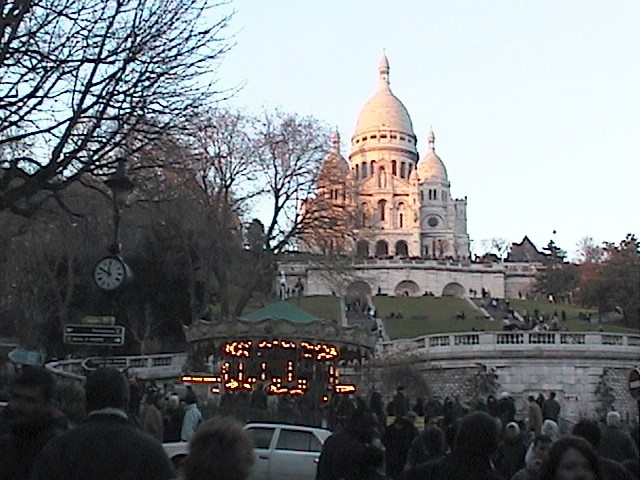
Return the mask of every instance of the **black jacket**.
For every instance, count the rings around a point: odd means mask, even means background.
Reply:
[[[57,438],[54,442],[50,442],[36,459],[32,472],[31,480],[40,480],[167,480],[173,478],[175,474],[173,466],[164,451],[161,444],[155,439],[141,431],[122,416],[115,414],[93,414],[85,422]]]

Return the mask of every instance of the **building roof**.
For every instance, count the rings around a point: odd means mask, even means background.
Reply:
[[[392,130],[406,133],[410,135],[415,136],[411,119],[406,108],[402,103],[392,92],[390,88],[389,75],[389,63],[387,57],[383,55],[379,65],[379,79],[377,91],[373,97],[366,103],[359,116],[356,127],[354,136],[370,132],[381,130]]]

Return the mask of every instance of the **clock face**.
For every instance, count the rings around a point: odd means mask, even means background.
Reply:
[[[128,274],[126,265],[122,260],[116,257],[105,257],[96,264],[93,274],[96,285],[100,288],[107,291],[111,291],[116,289],[123,285],[127,279]]]
[[[428,225],[431,227],[436,227],[438,224],[438,219],[435,217],[430,217],[428,220]]]

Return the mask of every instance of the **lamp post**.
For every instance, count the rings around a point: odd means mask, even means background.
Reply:
[[[113,241],[109,248],[109,255],[101,259],[94,268],[93,273],[94,281],[99,288],[108,293],[114,292],[119,290],[127,284],[132,278],[132,271],[121,256],[120,231],[120,210],[135,185],[127,176],[125,159],[121,158],[118,161],[116,170],[112,176],[105,181],[112,194],[113,218]]]
[[[113,223],[114,233],[113,242],[109,249],[111,253],[115,255],[120,254],[121,250],[120,235],[120,211],[134,187],[134,183],[128,177],[126,169],[126,161],[122,158],[118,158],[117,167],[113,175],[106,180],[105,183],[112,193],[113,216]]]

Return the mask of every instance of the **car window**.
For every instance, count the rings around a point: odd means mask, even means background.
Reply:
[[[322,448],[322,444],[311,432],[282,429],[280,433],[276,447],[276,449],[281,450],[307,451],[308,452],[320,452]]]
[[[259,427],[257,428],[251,428],[247,429],[248,433],[252,436],[255,448],[268,449],[270,445],[275,429],[273,428],[265,428]]]

